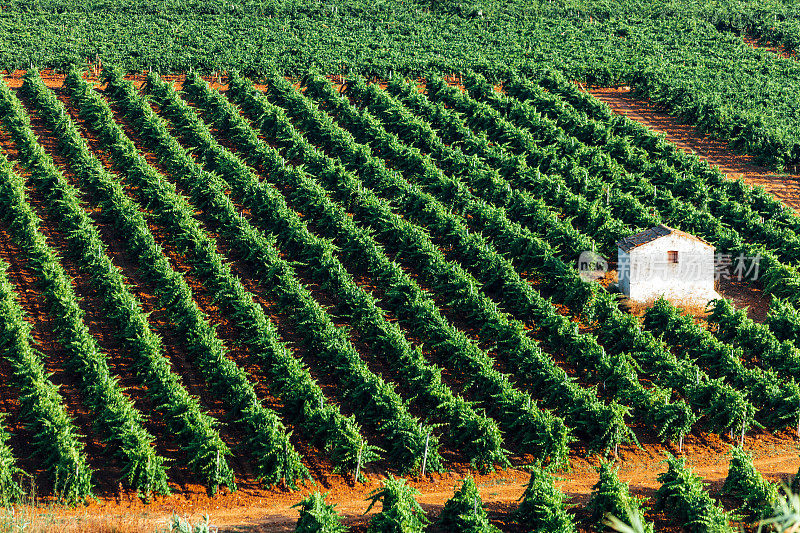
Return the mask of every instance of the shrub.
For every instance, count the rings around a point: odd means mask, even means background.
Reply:
[[[315,492],[292,507],[300,509],[300,516],[296,526],[295,531],[299,533],[339,533],[347,530],[341,523],[341,519],[334,509],[335,505],[326,504],[325,501],[326,494]]]
[[[382,511],[371,519],[368,531],[370,533],[413,533],[422,532],[424,527],[429,523],[423,510],[414,498],[419,492],[412,487],[407,486],[403,478],[395,478],[390,474],[384,482],[383,488],[373,491],[368,498],[371,502],[366,512],[369,512],[379,500],[382,505]]]
[[[460,533],[499,533],[498,529],[490,524],[475,483],[473,477],[468,476],[463,481],[461,488],[446,503],[439,519],[439,524],[444,530]]]
[[[603,531],[606,525],[608,514],[629,525],[635,522],[642,524],[641,531],[648,533],[652,533],[654,529],[652,524],[643,521],[642,500],[630,494],[628,485],[620,481],[617,474],[617,469],[613,468],[611,463],[602,462],[597,469],[600,475],[598,482],[594,485],[592,495],[587,507],[592,513],[592,519],[596,522],[598,531]]]
[[[683,525],[691,527],[693,532],[702,533],[733,533],[734,529],[730,527],[728,515],[711,499],[705,489],[701,478],[686,468],[684,458],[678,459],[667,453],[668,472],[660,475],[658,479],[662,484],[656,494],[656,503],[654,509],[658,511],[672,511],[677,518],[682,521]]]
[[[572,518],[566,511],[566,507],[564,503],[565,495],[555,487],[553,478],[547,471],[535,466],[531,468],[531,476],[523,495],[521,504],[514,513],[515,520],[522,525],[533,529],[540,533],[560,533],[575,532],[576,528]]]
[[[722,494],[729,494],[742,499],[743,503],[740,509],[744,516],[753,521],[771,515],[773,511],[773,507],[778,497],[777,487],[766,481],[754,467],[750,455],[739,447],[732,447],[731,452],[731,457],[729,472],[722,489]]]

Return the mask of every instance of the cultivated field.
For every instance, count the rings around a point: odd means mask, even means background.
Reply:
[[[267,530],[292,529],[298,512],[289,508],[315,490],[332,491],[329,498],[356,528],[366,529],[366,495],[391,473],[422,489],[422,505],[435,520],[457,481],[472,472],[493,523],[510,532],[535,527],[534,518],[512,514],[530,476],[524,465],[560,471],[557,487],[575,498],[577,528],[588,531],[595,521],[588,507],[600,460],[618,458],[619,478],[658,507],[646,515],[660,530],[677,530],[698,502],[664,490],[667,453],[686,457],[718,494],[732,447],[743,443],[764,475],[789,482],[800,463],[793,445],[800,422],[798,272],[800,218],[766,190],[729,178],[708,160],[686,153],[653,130],[624,117],[559,74],[510,77],[491,84],[478,74],[418,79],[270,75],[254,82],[233,72],[213,78],[132,76],[108,67],[97,79],[73,69],[67,77],[11,76],[0,90],[0,188],[3,272],[0,288],[0,369],[7,378],[0,392],[8,433],[0,458],[0,484],[9,500],[28,492],[30,474],[37,497],[80,504],[61,516],[97,526],[105,516],[124,513],[129,528],[160,526],[169,510],[192,515],[207,511],[221,525],[259,524]],[[699,320],[662,301],[640,317],[629,314],[603,285],[581,281],[574,263],[580,251],[594,250],[614,259],[618,239],[660,223],[690,231],[732,256],[761,257],[758,282],[722,284],[723,300]],[[782,196],[793,187],[790,177],[764,174],[761,181]],[[743,504],[735,492],[721,502],[728,511]],[[758,304],[749,318],[741,304]]]

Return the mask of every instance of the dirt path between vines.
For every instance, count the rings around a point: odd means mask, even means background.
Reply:
[[[745,43],[756,49],[760,49],[769,51],[786,59],[798,59],[797,52],[786,51],[777,45],[763,43],[757,37],[743,36],[742,38]]]
[[[629,86],[615,88],[591,88],[587,91],[607,104],[615,112],[623,114],[657,132],[663,132],[668,140],[687,152],[693,152],[699,157],[718,167],[731,179],[742,179],[754,186],[760,185],[796,211],[800,211],[800,174],[779,174],[765,167],[755,164],[751,156],[738,154],[729,149],[725,143],[699,133],[692,124],[684,124],[657,105],[632,95]]]
[[[44,510],[36,522],[51,531],[149,531],[166,527],[173,513],[196,522],[208,514],[211,525],[222,531],[292,532],[299,513],[291,507],[315,490],[329,493],[327,501],[334,504],[352,531],[365,531],[369,520],[364,514],[368,506],[367,495],[381,486],[381,477],[372,474],[367,483],[352,488],[337,476],[330,476],[326,482],[294,492],[268,491],[249,481],[242,482],[238,491],[209,497],[198,487],[176,487],[176,494],[143,505],[134,495],[112,498],[102,498],[87,505],[69,510]],[[745,449],[753,454],[756,468],[769,480],[789,482],[800,466],[796,437],[792,430],[774,434],[755,433],[745,438]],[[529,474],[523,469],[514,468],[483,475],[473,473],[492,522],[504,531],[521,531],[510,521],[510,515],[522,494]],[[647,443],[640,449],[630,445],[621,447],[618,462],[620,478],[630,485],[632,492],[651,500],[659,486],[658,475],[666,470],[663,460],[667,451],[677,453],[677,449]],[[727,474],[731,441],[729,436],[705,435],[687,437],[683,451],[690,467],[707,481],[712,496],[716,496]],[[592,532],[585,507],[597,478],[594,468],[598,463],[597,456],[589,460],[573,455],[571,471],[556,474],[562,479],[556,483],[571,499],[582,532]],[[462,479],[469,472],[466,465],[456,465],[451,472],[426,476],[426,480],[410,479],[408,483],[420,491],[418,500],[433,521]],[[682,531],[669,516],[654,514],[647,519],[654,521],[658,531],[677,532]],[[723,499],[723,505],[729,510],[733,501]],[[369,515],[381,510],[378,504]]]

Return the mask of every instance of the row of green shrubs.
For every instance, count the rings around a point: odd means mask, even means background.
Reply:
[[[560,533],[577,532],[572,516],[567,512],[564,494],[554,486],[554,477],[544,469],[534,467],[519,506],[512,514],[516,522],[535,531]],[[388,476],[381,488],[374,491],[369,495],[370,505],[367,512],[380,501],[383,510],[372,517],[368,530],[371,533],[420,533],[430,523],[424,511],[414,497],[420,492],[406,484],[404,479]],[[466,477],[451,499],[447,501],[441,513],[437,524],[442,530],[455,533],[499,533],[498,529],[490,523],[473,477]],[[301,512],[295,531],[302,533],[335,533],[347,531],[334,506],[325,502],[325,495],[316,492],[294,506]],[[638,500],[630,496],[626,485],[620,482],[614,469],[608,464],[602,464],[601,476],[590,504],[598,521],[609,511],[615,511],[639,504]]]
[[[656,493],[654,511],[668,513],[694,532],[727,533],[737,531],[730,522],[762,523],[785,532],[786,522],[796,516],[799,522],[800,500],[800,471],[790,486],[781,488],[766,481],[754,467],[751,455],[736,446],[731,451],[730,469],[720,493],[739,500],[742,504],[734,513],[725,512],[705,489],[702,479],[686,467],[685,459],[667,455],[668,470],[659,476],[660,487]],[[587,507],[598,531],[617,531],[625,533],[654,533],[654,525],[645,521],[643,499],[630,494],[628,485],[620,480],[613,465],[604,462],[597,468],[600,476]],[[546,469],[531,467],[531,475],[519,505],[512,513],[513,521],[528,530],[544,533],[569,533],[578,531],[573,516],[567,511],[566,496],[554,485],[554,478]],[[370,493],[368,513],[379,501],[383,510],[372,517],[368,529],[369,533],[420,533],[431,523],[414,496],[420,493],[401,479],[390,475],[380,488]],[[499,533],[498,529],[490,523],[474,479],[467,476],[451,499],[447,501],[436,524],[441,530],[456,533]],[[301,512],[295,531],[303,533],[334,533],[347,531],[333,504],[326,503],[324,494],[316,492],[294,506]]]

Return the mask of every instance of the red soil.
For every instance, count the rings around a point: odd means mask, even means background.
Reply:
[[[800,174],[777,174],[769,169],[754,163],[751,156],[738,154],[729,149],[725,143],[700,133],[690,124],[684,124],[664,111],[661,107],[654,103],[633,96],[629,87],[592,88],[587,91],[610,106],[615,112],[623,114],[657,132],[663,132],[668,140],[686,152],[695,154],[700,158],[716,166],[731,179],[741,179],[753,186],[761,186],[795,210],[800,210]]]
[[[789,51],[782,49],[777,46],[764,45],[762,42],[755,38],[744,36],[743,41],[750,46],[756,49],[761,49],[769,51],[781,56],[782,57],[788,59],[797,59],[797,51]]]
[[[327,501],[336,504],[336,509],[356,531],[363,531],[370,517],[364,515],[368,504],[365,500],[368,493],[380,487],[382,477],[370,475],[367,483],[352,487],[341,482],[306,488],[296,492],[271,492],[249,485],[242,486],[239,491],[208,497],[200,490],[186,489],[172,496],[160,498],[147,505],[130,496],[119,499],[105,497],[79,508],[60,510],[57,516],[61,524],[73,526],[106,520],[111,516],[129,526],[120,529],[124,531],[144,530],[141,524],[164,526],[173,513],[196,521],[208,514],[214,526],[252,531],[292,531],[298,515],[293,505],[315,490],[329,493]],[[745,448],[753,454],[756,468],[771,481],[789,481],[800,465],[794,435],[788,432],[772,435],[761,433],[745,438]],[[514,509],[529,475],[523,469],[509,469],[484,475],[473,473],[482,498],[494,523],[506,531],[518,531],[509,521],[508,513]],[[641,450],[631,446],[621,446],[618,463],[620,479],[630,484],[632,492],[652,500],[655,491],[660,485],[656,477],[665,470],[663,446],[645,445]],[[712,496],[716,496],[727,474],[730,442],[727,436],[706,435],[688,437],[684,444],[684,452],[690,467],[706,480]],[[557,473],[559,487],[572,499],[577,517],[584,523],[580,531],[591,532],[586,513],[581,509],[587,502],[597,475],[594,469],[598,462],[596,458],[572,457],[572,471]],[[421,492],[418,500],[431,518],[435,519],[461,478],[470,473],[464,465],[453,465],[452,472],[408,480],[409,484]],[[659,531],[682,531],[671,519],[660,515],[649,515],[649,519],[654,520]]]

